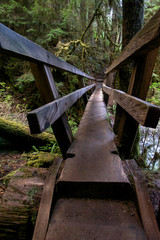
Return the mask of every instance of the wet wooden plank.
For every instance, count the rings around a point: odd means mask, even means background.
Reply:
[[[58,182],[58,188],[62,195],[68,193],[72,196],[97,197],[105,197],[109,196],[120,197],[120,196],[125,197],[124,193],[129,191],[130,186],[121,164],[121,160],[117,152],[116,146],[114,140],[115,136],[107,121],[106,114],[106,108],[105,104],[103,100],[102,88],[97,86],[95,91],[89,100],[82,118],[77,132],[75,138],[68,151],[69,156],[75,156],[73,157],[68,157],[66,162],[62,173],[60,178]]]
[[[36,223],[32,240],[45,240],[45,238],[48,226],[49,221],[50,213],[52,202],[54,191],[56,179],[57,174],[60,166],[62,162],[62,159],[58,159],[56,160],[55,160],[50,170],[50,174],[49,175],[46,179],[45,181],[42,195],[38,212]]]
[[[160,240],[160,234],[156,219],[154,212],[147,189],[144,178],[142,174],[135,161],[133,160],[126,160],[127,164],[128,164],[130,169],[133,176],[134,181],[135,185],[139,208],[142,220],[143,226],[148,238],[148,240]]]
[[[64,112],[68,109],[87,91],[91,89],[96,85],[93,84],[91,85],[80,89],[74,92],[56,100],[41,107],[35,110],[28,113],[27,116],[30,128],[32,134],[34,133],[38,133],[42,132],[55,122]]]
[[[104,91],[108,94],[112,94],[115,101],[127,112],[138,122],[142,125],[148,127],[156,128],[157,125],[159,120],[160,114],[160,107],[154,105],[142,100],[128,94],[122,91],[110,88],[104,85],[103,86],[103,91]]]
[[[52,212],[49,226],[48,231],[46,236],[46,240],[52,240],[50,239],[59,240],[80,240],[84,239],[91,240],[147,240],[147,238],[137,214],[135,205],[130,201],[119,201],[107,199],[103,200],[97,199],[82,199],[71,198],[67,199],[59,199],[56,204]]]
[[[106,71],[106,74],[113,71],[132,58],[137,57],[135,56],[143,54],[160,46],[160,8],[157,12],[145,26],[133,37],[129,43],[124,49],[120,55],[110,66]]]
[[[10,29],[4,25],[0,23],[0,53],[7,54],[11,56],[24,59],[32,62],[41,63],[48,65],[52,67],[56,67],[63,70],[91,79],[96,79],[86,74],[80,70],[68,63],[57,57],[48,51],[44,49],[40,46],[24,37]]]

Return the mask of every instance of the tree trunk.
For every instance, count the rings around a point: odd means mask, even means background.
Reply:
[[[143,23],[144,5],[144,0],[133,0],[127,1],[129,0],[123,0],[123,20],[122,39],[122,48],[124,48],[138,31],[141,29]]]
[[[83,31],[86,27],[86,1],[85,0],[81,0],[80,7],[80,12],[81,26],[81,32],[83,32]]]
[[[129,42],[136,33],[141,29],[143,21],[143,16],[144,0],[123,0],[123,19],[122,44],[122,48],[124,48]],[[132,147],[128,145],[128,140],[129,134],[134,135],[134,133],[132,134],[132,129],[134,129],[133,130],[137,128],[137,123],[134,122],[130,116],[127,116],[127,121],[125,118],[125,113],[123,109],[119,106],[117,106],[114,128],[115,133],[118,135],[118,139],[119,151],[122,156],[129,158],[131,148]],[[120,89],[126,92],[128,91],[129,82],[131,74],[132,68],[132,63],[131,65],[121,68],[119,72],[120,84]],[[123,121],[125,122],[125,126],[122,132],[120,128],[122,124],[122,120]],[[132,121],[134,126],[133,128],[132,127]],[[127,125],[126,122],[130,122]]]

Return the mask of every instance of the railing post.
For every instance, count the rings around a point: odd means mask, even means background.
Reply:
[[[137,57],[135,61],[135,66],[133,70],[128,90],[127,94],[128,93],[143,100],[147,99],[146,98],[150,83],[155,63],[158,50],[157,48],[148,53]],[[115,132],[118,136],[118,141],[119,151],[122,156],[129,158],[133,145],[136,135],[138,127],[139,124],[126,112],[118,105],[116,114],[120,115],[120,121],[115,125],[114,126],[114,130]]]
[[[43,64],[39,64],[31,63],[31,69],[35,79],[36,83],[37,86],[40,92],[44,104],[48,103],[60,97],[59,96],[59,95],[54,82],[53,76],[49,67]],[[56,120],[56,121],[52,126],[55,136],[59,145],[64,158],[65,158],[66,153],[73,139],[72,131],[71,131],[67,118],[66,114],[63,114],[60,118]]]
[[[85,87],[85,83],[83,77],[79,76],[78,79],[79,77],[79,88],[81,88]],[[85,107],[88,101],[88,97],[86,92],[82,97],[83,99],[83,101],[85,105]]]
[[[104,83],[105,85],[109,87],[113,87],[114,83],[114,79],[115,77],[116,71],[112,73],[109,73],[109,74],[105,76]],[[104,97],[104,101],[106,105],[107,106],[110,101],[111,105],[113,105],[113,96],[111,96],[107,94],[104,92],[103,93]]]

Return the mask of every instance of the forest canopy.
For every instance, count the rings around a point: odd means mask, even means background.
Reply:
[[[122,0],[62,0],[6,0],[2,0],[0,7],[0,22],[17,32],[35,42],[71,63],[87,71],[95,73],[100,71],[104,67],[112,62],[114,58],[118,55],[121,49],[122,39]],[[145,1],[145,22],[150,18],[158,8],[159,0],[152,0],[150,1]]]

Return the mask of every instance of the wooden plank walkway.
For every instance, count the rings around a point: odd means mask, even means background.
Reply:
[[[143,230],[142,225],[139,219],[137,214],[136,209],[132,202],[128,202],[115,200],[84,199],[69,198],[71,199],[61,199],[58,201],[52,214],[46,238],[46,240],[148,240]]]
[[[123,170],[122,166],[114,141],[114,135],[111,130],[106,118],[106,108],[103,100],[102,89],[100,85],[97,85],[96,89],[89,100],[74,141],[67,153],[74,155],[66,160],[63,170],[57,184],[57,200],[52,210],[46,240],[113,240],[146,240],[147,238],[142,226],[142,224],[138,216],[136,208],[133,202],[129,198],[126,202],[126,195],[128,198],[131,189],[127,178]]]
[[[88,103],[78,129],[75,139],[68,152],[70,154],[74,154],[75,157],[67,159],[61,176],[58,183],[59,190],[64,196],[64,193],[74,196],[78,196],[78,195],[86,197],[105,197],[118,194],[119,195],[120,191],[122,195],[129,190],[130,186],[126,176],[123,171],[120,158],[119,158],[114,140],[115,134],[114,136],[113,132],[110,127],[106,117],[106,107],[103,101],[103,97],[101,85],[97,85],[97,86]],[[114,191],[112,191],[112,187],[114,187]]]

